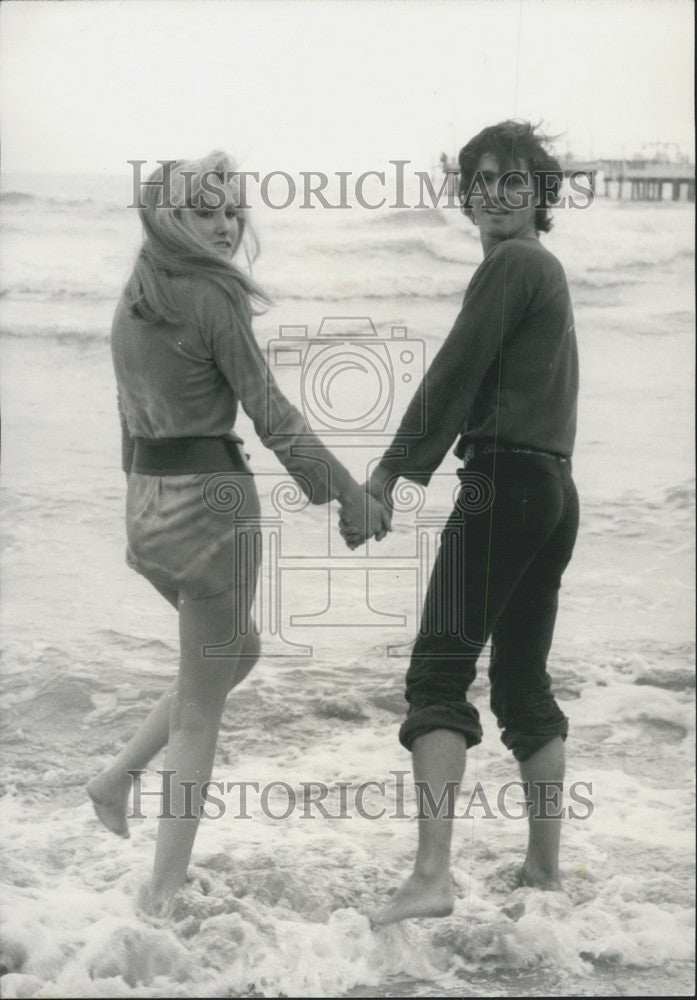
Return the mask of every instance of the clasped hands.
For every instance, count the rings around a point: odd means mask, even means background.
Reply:
[[[353,550],[361,545],[370,537],[374,537],[378,541],[382,540],[392,528],[391,523],[393,510],[392,497],[395,479],[390,480],[381,470],[377,470],[362,487],[351,490],[347,496],[342,498],[339,517],[339,527],[341,535],[349,549]]]

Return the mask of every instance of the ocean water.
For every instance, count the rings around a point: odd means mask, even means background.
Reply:
[[[99,827],[82,786],[123,743],[177,669],[176,617],[124,563],[124,490],[108,339],[111,315],[140,238],[128,178],[4,177],[2,202],[3,610],[2,936],[0,989],[6,997],[686,995],[693,993],[694,693],[693,215],[689,205],[596,202],[586,210],[560,210],[546,244],[565,265],[575,306],[582,379],[575,471],[583,517],[574,560],[566,573],[550,668],[560,702],[571,719],[567,795],[562,852],[566,896],[513,888],[527,835],[513,788],[503,801],[499,789],[517,777],[488,708],[485,656],[473,695],[482,715],[485,739],[469,756],[455,830],[454,874],[458,899],[453,917],[373,930],[368,916],[410,870],[416,835],[409,757],[397,741],[409,644],[417,627],[422,588],[456,483],[456,460],[448,455],[425,498],[406,490],[390,538],[347,556],[337,535],[335,509],[276,506],[283,472],[242,415],[238,426],[252,455],[269,527],[257,615],[263,658],[227,703],[214,779],[234,784],[199,830],[189,883],[170,923],[144,920],[133,900],[151,865],[159,798],[145,793],[126,843]],[[358,477],[383,450],[418,374],[446,335],[482,253],[474,229],[455,210],[260,211],[255,214],[263,249],[254,271],[276,303],[254,326],[262,346],[295,339],[302,360],[277,375],[295,403],[310,400],[326,439]],[[336,334],[341,364],[331,385],[307,377],[320,363],[312,339],[320,330]],[[158,792],[157,760],[140,791]],[[360,426],[340,422],[351,409],[367,416]]]

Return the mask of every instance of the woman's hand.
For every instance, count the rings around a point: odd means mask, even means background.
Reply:
[[[340,532],[348,547],[353,550],[364,543],[370,537],[374,537],[380,542],[391,529],[392,510],[388,506],[380,502],[369,490],[369,483],[364,486],[354,490],[340,500]]]

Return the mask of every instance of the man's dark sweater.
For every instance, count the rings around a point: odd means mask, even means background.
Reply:
[[[558,260],[535,239],[519,238],[495,244],[476,271],[467,290],[461,310],[450,333],[434,359],[417,394],[408,407],[392,443],[379,464],[384,472],[427,484],[456,438],[463,435],[456,451],[461,458],[468,441],[483,440],[571,456],[575,439],[578,384],[578,361],[572,310],[564,271]]]

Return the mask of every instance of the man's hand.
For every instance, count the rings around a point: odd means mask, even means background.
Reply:
[[[394,507],[392,496],[397,482],[398,476],[387,472],[377,465],[366,485],[368,492],[392,513]]]
[[[353,550],[364,543],[368,537],[375,537],[378,541],[382,540],[391,529],[392,510],[381,503],[370,493],[367,484],[341,501],[340,516],[340,532],[348,547]]]
[[[340,513],[340,532],[348,547],[353,549],[364,543],[368,537],[374,536],[378,541],[382,540],[392,528],[391,523],[393,507],[392,496],[397,477],[390,476],[378,468],[362,489],[362,507],[360,503],[358,510],[349,503],[342,502]]]

